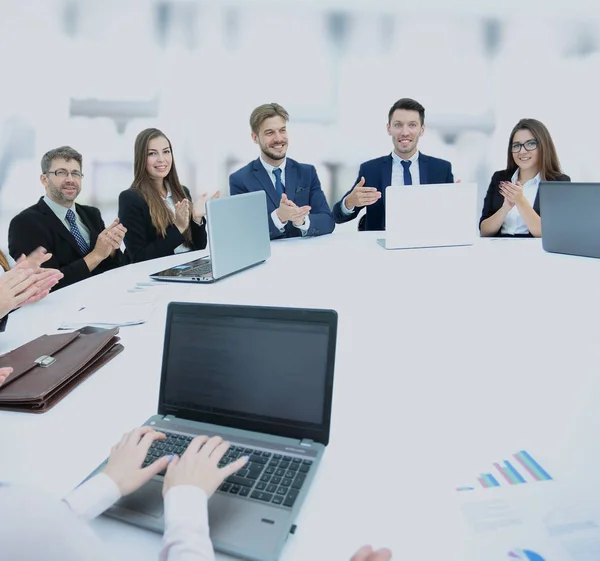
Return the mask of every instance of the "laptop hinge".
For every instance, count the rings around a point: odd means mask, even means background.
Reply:
[[[314,441],[311,439],[302,439],[300,442],[300,446],[306,447],[309,448],[314,444]]]

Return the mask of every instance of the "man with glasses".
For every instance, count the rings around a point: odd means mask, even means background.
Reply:
[[[64,277],[53,289],[58,289],[119,266],[122,262],[121,246],[126,230],[116,218],[107,229],[97,208],[74,203],[82,188],[82,155],[67,145],[46,152],[41,161],[42,174],[40,179],[47,193],[34,205],[24,210],[12,219],[9,228],[9,252],[16,261],[21,255],[27,255],[40,246],[52,253],[52,257],[43,266],[61,270]]]

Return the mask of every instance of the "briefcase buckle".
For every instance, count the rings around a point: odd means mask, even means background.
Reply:
[[[48,367],[53,364],[56,360],[54,357],[46,355],[42,355],[34,361],[34,363],[41,367],[45,368]]]

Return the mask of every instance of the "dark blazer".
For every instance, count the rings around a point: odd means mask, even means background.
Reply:
[[[332,214],[321,186],[315,167],[311,165],[299,163],[287,157],[285,171],[285,192],[288,198],[298,206],[311,206],[310,218],[310,225],[306,236],[317,236],[331,233],[335,226]],[[267,194],[267,206],[270,235],[271,239],[295,237],[302,236],[302,232],[289,221],[283,233],[275,226],[270,214],[280,206],[280,201],[266,170],[258,158],[230,175],[229,180],[231,196],[255,191],[264,190]]]
[[[27,255],[40,246],[44,247],[48,252],[52,253],[52,258],[43,264],[43,267],[59,269],[65,275],[51,290],[56,290],[122,265],[123,256],[119,249],[114,256],[103,260],[91,273],[83,259],[84,255],[79,248],[75,239],[70,232],[44,201],[42,197],[36,204],[24,210],[12,219],[9,226],[9,254],[16,260],[23,254]],[[90,232],[90,248],[94,248],[99,234],[106,228],[100,213],[96,207],[76,204],[76,211]]]
[[[167,227],[165,237],[160,236],[152,222],[148,205],[139,191],[128,189],[120,193],[118,213],[120,221],[127,229],[124,239],[125,247],[125,262],[132,263],[173,255],[176,248],[186,240],[173,223]],[[205,223],[199,225],[190,219],[190,224],[192,236],[192,250],[204,249],[207,244],[207,239]],[[191,195],[187,188],[183,187],[186,197],[191,201]]]
[[[7,323],[8,317],[8,313],[7,315],[0,319],[0,332],[4,332]]]
[[[334,205],[333,212],[335,222],[340,224],[355,219],[363,207],[355,207],[353,213],[348,215],[344,214],[341,208],[344,199],[360,181],[361,177],[365,177],[365,187],[375,187],[382,193],[382,197],[374,204],[367,206],[365,217],[365,230],[369,231],[378,230],[385,230],[385,188],[391,185],[393,159],[391,154],[362,163],[360,167],[357,179],[351,189]],[[419,153],[418,161],[419,167],[420,184],[434,184],[453,183],[454,181],[450,162],[444,160]]]
[[[501,208],[504,202],[504,198],[499,190],[499,184],[503,181],[510,181],[515,171],[505,170],[495,171],[492,177],[484,201],[481,217],[479,223],[480,228],[483,221],[492,216]],[[534,201],[533,208],[538,215],[540,215],[539,198],[539,190]],[[554,180],[561,181],[570,182],[570,176],[562,174]],[[501,227],[494,235],[494,237],[513,237],[508,234],[501,234]],[[526,234],[518,234],[514,237],[533,237],[530,233]]]

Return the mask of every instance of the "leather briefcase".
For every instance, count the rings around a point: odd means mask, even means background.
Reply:
[[[14,370],[0,387],[0,409],[13,411],[41,413],[50,409],[78,385],[123,350],[123,345],[117,342],[121,339],[117,335],[119,328],[103,329],[92,327],[85,327],[74,332],[44,335],[0,357],[0,367],[10,366]]]

